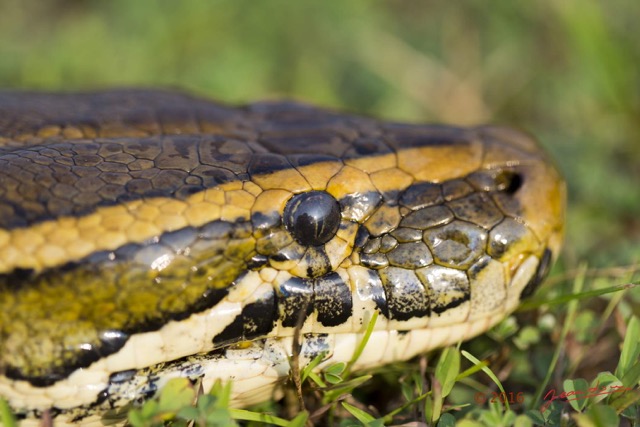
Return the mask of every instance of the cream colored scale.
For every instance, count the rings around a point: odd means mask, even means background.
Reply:
[[[22,425],[38,425],[41,412],[55,407],[55,425],[99,425],[112,406],[119,408],[180,376],[202,380],[206,389],[217,379],[233,382],[233,404],[242,406],[273,397],[290,374],[295,318],[301,318],[302,363],[323,352],[325,358],[318,370],[337,362],[349,362],[374,314],[378,313],[374,330],[354,370],[408,359],[422,352],[463,341],[486,331],[514,310],[524,294],[541,281],[559,250],[562,237],[565,193],[564,183],[533,141],[519,133],[496,127],[461,128],[389,124],[298,105],[257,105],[238,110],[176,94],[156,92],[106,93],[61,97],[53,95],[0,95],[5,121],[0,124],[0,222],[0,293],[0,396],[26,418]],[[316,243],[306,245],[286,212],[295,199],[314,192],[340,211],[328,210],[327,223],[336,214],[335,230]],[[116,203],[106,199],[79,214],[70,213],[79,206],[59,195],[82,193],[78,205],[96,195],[81,190],[96,184],[93,173],[105,180],[122,181],[132,192]],[[47,176],[51,153],[58,164],[76,171],[54,179],[53,190],[23,178],[19,171]],[[106,349],[105,341],[114,348],[87,362],[68,349]],[[266,321],[255,336],[237,320]],[[22,208],[30,222],[8,214],[14,205]],[[261,304],[267,309],[261,319],[246,310]],[[216,174],[227,177],[214,184],[197,184]],[[45,208],[31,204],[31,193],[48,202]],[[143,185],[170,186],[146,195]],[[312,304],[308,315],[299,317],[307,297]],[[321,280],[330,276],[335,288],[322,288]],[[175,120],[167,121],[166,107],[175,108]],[[15,166],[22,161],[14,176],[1,175]],[[207,306],[197,306],[204,294],[211,297]],[[98,125],[88,128],[88,117]],[[56,125],[45,125],[54,116]]]
[[[148,371],[144,367],[163,363],[161,357],[176,359],[179,355],[204,353],[212,348],[206,344],[240,313],[241,304],[235,296],[248,288],[260,293],[260,279],[251,274],[229,298],[205,315],[193,315],[185,322],[169,324],[156,333],[143,334],[128,343],[125,350],[97,364],[42,394],[39,390],[24,384],[11,384],[11,388],[20,388],[25,402],[51,405],[64,394],[70,408],[91,404],[93,400],[90,394],[94,386],[108,387],[109,372],[119,371],[121,366],[136,366],[140,371],[135,379],[117,388],[125,402],[127,396],[137,395],[150,385],[147,379]],[[407,329],[408,324],[392,324],[379,316],[362,354],[353,365],[353,369],[362,369],[409,359],[421,353],[469,339],[482,333],[502,320],[505,312],[512,312],[518,304],[518,297],[537,268],[538,262],[534,256],[524,261],[506,287],[508,294],[503,305],[497,309],[479,304],[474,317],[470,317],[468,302],[420,325],[414,323],[406,333],[398,333],[398,329]],[[231,348],[225,352],[225,358],[211,358],[205,355],[181,362],[169,368],[151,368],[159,378],[153,384],[159,388],[172,378],[182,377],[187,366],[200,365],[197,373],[202,379],[204,389],[209,389],[217,379],[233,381],[233,406],[247,406],[269,398],[289,374],[293,339],[290,328],[276,330],[271,338],[244,348]],[[302,338],[301,363],[309,363],[318,353],[327,352],[318,370],[339,362],[349,362],[363,337],[363,331],[376,307],[368,297],[369,274],[360,267],[352,267],[346,272],[355,286],[353,323],[339,330],[328,331],[318,327],[318,323],[311,317],[301,329],[311,336]],[[495,280],[484,286],[486,292],[502,292],[505,288],[503,281]],[[98,416],[83,420],[83,426],[102,425]],[[190,347],[177,349],[173,344],[179,335],[182,344]],[[56,419],[56,425],[76,425],[65,423],[64,416]],[[21,423],[25,426],[39,426],[39,420]],[[318,346],[317,333],[328,334]],[[10,390],[0,389],[0,393],[10,394]],[[141,359],[135,355],[145,355],[150,357]]]

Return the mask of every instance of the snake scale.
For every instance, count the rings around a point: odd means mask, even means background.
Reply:
[[[46,410],[58,425],[101,425],[107,413],[154,396],[171,377],[201,378],[206,389],[217,379],[233,382],[233,404],[245,405],[269,398],[290,372],[293,337],[298,323],[302,363],[324,353],[322,366],[350,359],[375,311],[379,314],[374,330],[355,368],[364,368],[407,359],[431,349],[462,341],[486,331],[515,309],[542,282],[562,243],[566,185],[532,138],[504,127],[486,126],[469,128],[384,122],[292,102],[261,102],[234,108],[176,92],[145,90],[119,90],[90,93],[66,94],[0,92],[0,393],[25,425],[35,425]]]

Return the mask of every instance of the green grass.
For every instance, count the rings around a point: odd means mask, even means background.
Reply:
[[[567,179],[569,191],[566,244],[558,264],[532,303],[484,336],[461,346],[459,373],[451,384],[456,356],[426,355],[414,362],[381,368],[350,392],[336,397],[307,378],[309,419],[319,424],[353,425],[420,421],[435,425],[505,425],[555,424],[576,425],[610,425],[614,417],[638,425],[638,381],[637,328],[630,320],[640,315],[640,289],[631,286],[610,294],[604,291],[640,280],[640,83],[639,2],[582,0],[418,2],[346,1],[127,1],[33,0],[0,5],[0,87],[69,90],[119,86],[177,87],[227,102],[238,103],[281,96],[395,120],[468,124],[494,122],[520,127],[538,136]],[[554,402],[544,414],[535,413],[548,390],[569,391],[597,381],[612,382],[614,377],[635,390],[597,400]],[[252,409],[258,413],[269,411],[288,421],[295,417],[286,401]],[[507,405],[476,402],[500,392],[500,383],[507,397],[521,395],[524,401]],[[356,381],[365,374],[353,373],[340,381]],[[211,399],[201,405],[219,409]],[[464,353],[482,362],[480,369]],[[570,297],[579,291],[585,298]]]

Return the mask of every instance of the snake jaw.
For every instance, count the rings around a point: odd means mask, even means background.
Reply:
[[[263,103],[236,109],[174,93],[150,91],[119,91],[76,95],[0,93],[0,357],[0,393],[30,418],[51,407],[68,423],[100,418],[102,411],[153,395],[171,377],[203,378],[206,388],[217,378],[234,380],[234,400],[244,405],[268,394],[276,383],[289,373],[294,334],[301,332],[302,362],[326,351],[327,363],[349,360],[374,311],[380,313],[369,343],[353,368],[372,366],[399,360],[482,333],[505,317],[541,282],[561,246],[566,187],[533,140],[515,131],[494,127],[464,128],[379,122],[292,103]],[[286,216],[288,202],[321,193],[338,203],[341,217],[336,221],[335,205],[309,230],[299,234]],[[157,120],[168,115],[187,119]]]

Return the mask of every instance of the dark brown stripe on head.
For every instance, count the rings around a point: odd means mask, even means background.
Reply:
[[[281,285],[277,290],[278,309],[280,319],[283,327],[295,327],[301,319],[303,321],[314,311],[313,298],[313,284],[311,280],[304,279],[296,277],[292,277]]]
[[[415,317],[424,317],[429,315],[430,311],[429,295],[426,291],[424,286],[412,270],[403,269],[394,267],[390,267],[379,271],[379,272],[385,292],[389,315],[389,319],[403,321],[409,320]]]
[[[329,327],[342,325],[352,316],[353,308],[352,295],[350,287],[344,282],[339,274],[332,273],[314,280],[314,306],[317,311],[318,321],[324,326]]]

